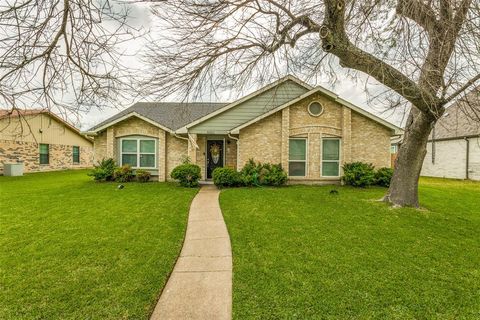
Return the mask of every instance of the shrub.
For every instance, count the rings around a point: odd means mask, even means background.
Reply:
[[[240,186],[242,183],[242,179],[240,173],[235,170],[231,168],[225,167],[226,168],[219,167],[215,169],[214,170],[212,174],[214,184],[219,187],[231,187]]]
[[[109,159],[102,159],[94,168],[88,175],[93,177],[94,180],[99,182],[112,181],[114,180],[114,175],[116,167],[117,169],[115,162],[112,158],[107,158]]]
[[[287,181],[287,175],[280,164],[264,164],[262,170],[264,174],[260,176],[261,178],[260,180],[261,184],[273,186],[279,186],[284,185]],[[267,172],[264,171],[266,170]]]
[[[260,185],[259,179],[261,167],[260,163],[255,163],[254,159],[250,159],[245,165],[240,172],[242,181],[245,186],[256,186]]]
[[[201,170],[199,166],[189,163],[184,163],[172,169],[171,176],[172,178],[179,181],[180,185],[186,187],[197,187],[199,183],[198,182],[201,177]]]
[[[380,185],[378,186],[388,187],[390,186],[390,182],[392,178],[393,172],[393,168],[384,167],[379,169],[378,170],[375,174],[375,184]]]
[[[151,177],[151,176],[150,172],[147,171],[142,169],[138,169],[137,171],[136,169],[136,177],[137,181],[144,183],[149,181]]]
[[[361,162],[354,162],[352,163],[348,163],[343,166],[344,175],[342,179],[347,185],[351,185],[357,187],[365,187],[371,185],[375,182],[375,174],[374,165]]]
[[[243,184],[247,186],[257,186],[261,185],[278,186],[285,184],[287,180],[287,174],[283,169],[280,164],[271,164],[267,163],[263,164],[259,162],[257,163],[251,158],[248,163],[242,168],[241,172],[241,176]]]
[[[130,165],[122,165],[124,166],[115,169],[114,176],[116,182],[129,182],[133,180],[135,176],[132,169]]]

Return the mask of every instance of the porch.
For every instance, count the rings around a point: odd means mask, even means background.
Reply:
[[[227,167],[237,169],[238,149],[238,137],[227,135],[188,134],[188,156],[193,163],[197,164],[201,169],[202,178],[203,182],[207,182],[211,180],[213,170],[218,167]]]

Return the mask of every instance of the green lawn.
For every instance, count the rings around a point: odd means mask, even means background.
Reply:
[[[221,204],[232,241],[234,262],[233,309],[235,319],[474,319],[480,319],[480,183],[433,179],[422,179],[420,190],[421,203],[425,209],[392,209],[383,203],[373,201],[382,197],[385,190],[380,188],[360,189],[338,187],[339,195],[328,194],[332,186],[319,187],[295,186],[282,188],[230,189],[221,192]]]
[[[175,262],[182,245],[189,205],[196,191],[164,183],[127,183],[124,190],[117,190],[115,183],[93,183],[84,171],[63,171],[65,172],[31,174],[23,177],[0,177],[0,319],[143,319],[148,318]]]

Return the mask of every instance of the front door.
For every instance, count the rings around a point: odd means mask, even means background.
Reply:
[[[213,170],[218,167],[224,167],[224,140],[207,140],[206,152],[207,154],[207,179],[211,179],[212,177]]]

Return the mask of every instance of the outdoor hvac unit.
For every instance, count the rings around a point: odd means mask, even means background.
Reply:
[[[4,176],[23,176],[23,173],[24,167],[22,162],[17,162],[19,163],[8,163],[4,164]]]

